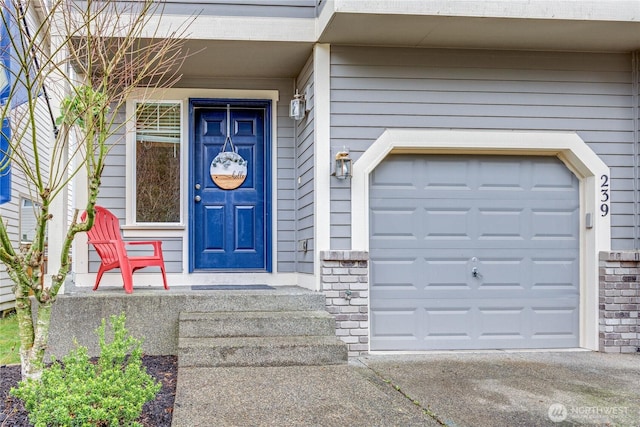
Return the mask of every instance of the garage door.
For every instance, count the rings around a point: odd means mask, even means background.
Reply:
[[[401,155],[392,155],[383,161],[370,177],[371,350],[497,349],[524,348],[569,348],[579,346],[579,183],[575,176],[556,157]]]

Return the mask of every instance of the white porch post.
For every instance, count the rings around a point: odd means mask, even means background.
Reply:
[[[330,44],[316,44],[314,48],[314,154],[315,161],[314,188],[315,199],[314,208],[315,225],[314,230],[314,278],[316,291],[321,289],[321,270],[322,260],[320,255],[324,251],[330,250],[330,183],[331,164],[330,159],[331,155],[330,138]]]
[[[68,190],[66,187],[50,202],[49,211],[52,217],[47,226],[47,269],[44,282],[46,286],[50,286],[52,282],[52,275],[59,271],[62,262],[60,262],[63,244],[65,239],[68,225]],[[67,89],[66,83],[63,87],[56,86],[47,88],[53,117],[58,117],[60,113],[59,105]],[[63,38],[62,36],[51,35],[51,42],[52,46],[59,46]],[[62,63],[66,55],[65,49],[61,49],[56,56],[56,62]],[[68,154],[66,151],[61,154],[61,160],[60,164],[65,164]],[[64,82],[66,79],[62,77],[56,78],[56,73],[54,73],[51,80],[55,81]],[[50,153],[57,142],[55,137],[50,140]],[[59,292],[64,294],[64,284]]]

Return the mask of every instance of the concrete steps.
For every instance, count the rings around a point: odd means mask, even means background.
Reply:
[[[226,293],[227,302],[223,304],[224,308],[181,312],[179,318],[178,351],[178,367],[229,367],[252,366],[285,366],[341,364],[347,362],[347,346],[335,336],[335,321],[332,315],[324,311],[324,296],[316,293],[312,299],[306,293],[301,301],[300,295],[267,294],[254,298],[244,294],[239,294],[235,305]]]
[[[346,345],[336,337],[324,336],[289,336],[285,337],[245,337],[223,338],[180,338],[178,367],[223,367],[290,366],[331,365],[345,363],[347,354]]]
[[[300,335],[304,336],[325,335],[335,335],[335,318],[326,311],[290,311],[272,312],[258,311],[256,312],[184,312],[179,315],[179,337],[216,337],[221,338],[243,336],[252,336],[259,337]]]

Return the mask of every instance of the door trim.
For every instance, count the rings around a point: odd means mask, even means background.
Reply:
[[[580,182],[580,346],[597,352],[599,344],[598,326],[599,251],[610,251],[611,222],[610,215],[600,216],[600,176],[610,176],[609,168],[576,133],[466,130],[445,130],[387,129],[362,155],[353,165],[351,209],[352,217],[360,219],[351,223],[352,241],[352,250],[369,250],[369,175],[389,153],[448,154],[546,155],[556,156],[576,175]],[[593,222],[588,229],[585,222],[587,214],[591,215]]]
[[[195,196],[195,191],[191,184],[194,180],[194,152],[193,148],[195,143],[194,108],[199,107],[225,107],[228,103],[235,107],[257,107],[265,109],[264,119],[265,123],[264,161],[265,173],[264,181],[265,215],[265,269],[261,270],[271,274],[273,267],[273,254],[275,250],[272,243],[273,216],[272,195],[272,173],[273,169],[272,156],[272,141],[273,137],[272,126],[272,100],[266,99],[211,98],[189,98],[188,103],[188,158],[188,173],[187,184],[189,188],[187,192],[188,202],[188,236],[187,240],[188,268],[188,273],[201,272],[207,273],[218,272],[254,272],[256,269],[219,270],[195,269],[194,242],[195,229],[193,207],[192,202]]]

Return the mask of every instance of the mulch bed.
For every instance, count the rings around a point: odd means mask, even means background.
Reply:
[[[138,421],[146,427],[170,427],[172,418],[177,379],[177,356],[143,356],[143,363],[149,374],[162,383],[162,388],[154,401],[149,402],[144,405],[142,415]],[[8,394],[10,389],[16,386],[20,379],[20,365],[11,365],[9,366],[0,366],[0,396],[1,400],[0,427],[25,427],[30,426],[27,416],[21,401]]]

